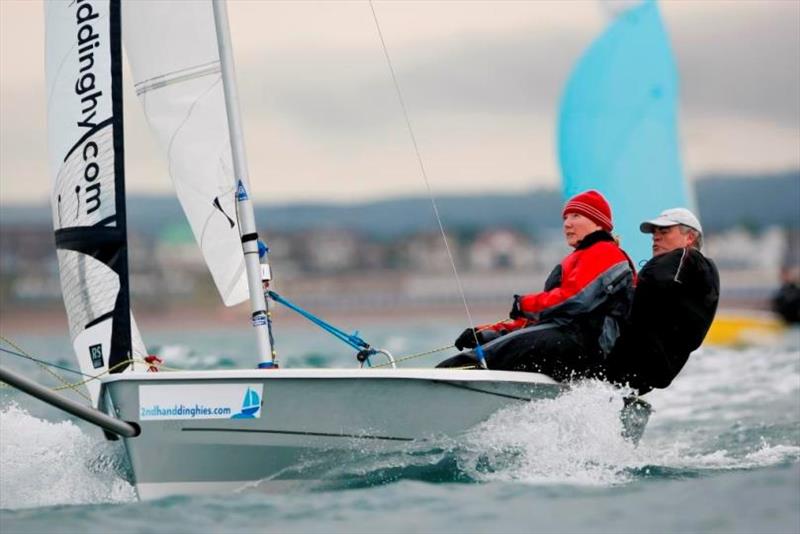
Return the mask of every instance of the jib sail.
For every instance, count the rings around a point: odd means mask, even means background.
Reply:
[[[123,6],[124,42],[137,93],[149,124],[167,160],[169,173],[184,211],[223,301],[228,306],[236,304],[248,299],[245,265],[236,212],[237,190],[232,161],[232,155],[213,9],[211,0],[163,0],[126,2]]]

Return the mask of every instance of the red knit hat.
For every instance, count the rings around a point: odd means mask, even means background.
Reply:
[[[610,232],[613,227],[611,207],[606,199],[597,191],[593,190],[589,190],[578,194],[571,198],[565,205],[562,212],[562,216],[566,216],[569,213],[578,213],[588,218],[605,230]]]

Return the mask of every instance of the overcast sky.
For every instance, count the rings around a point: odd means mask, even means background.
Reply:
[[[524,191],[558,184],[555,135],[558,99],[573,64],[608,22],[614,7],[604,0],[568,1],[375,2],[375,8],[406,102],[432,186],[437,194]],[[255,198],[261,201],[349,201],[426,193],[367,2],[230,0],[229,11],[250,170]],[[685,169],[690,179],[704,173],[778,171],[800,167],[800,1],[721,1],[686,0],[660,2],[682,76],[680,125]],[[0,203],[46,201],[50,182],[46,153],[43,47],[43,8],[40,1],[0,0]],[[127,190],[135,192],[170,192],[170,181],[132,91],[126,87],[126,142]]]

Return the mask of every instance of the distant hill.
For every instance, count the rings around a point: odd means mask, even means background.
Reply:
[[[708,176],[694,183],[704,230],[717,231],[739,225],[756,228],[772,225],[800,228],[800,170],[779,174],[762,176],[740,177],[732,178],[724,175]]]
[[[800,228],[800,169],[789,172],[759,176],[737,176],[717,175],[705,177],[694,182],[704,228],[713,232],[740,225],[755,229],[771,225],[777,225]],[[403,198],[347,205],[338,205],[319,203],[256,206],[256,218],[261,229],[285,232],[321,227],[351,229],[374,238],[386,239],[413,232],[437,229],[428,198]],[[443,196],[437,199],[437,205],[446,228],[454,232],[468,233],[487,226],[510,226],[532,234],[557,229],[560,225],[561,195],[556,190],[540,190],[524,194],[468,196]],[[131,195],[128,200],[129,227],[146,235],[155,235],[168,225],[183,222],[179,202],[174,197]],[[0,210],[0,225],[25,224],[50,225],[50,208],[45,205],[3,206]]]
[[[257,206],[256,217],[265,227],[283,230],[294,230],[318,227],[330,227],[354,229],[376,238],[388,238],[413,232],[438,229],[429,198],[405,198],[343,206],[319,205]],[[512,226],[534,234],[538,228],[550,228],[559,223],[561,204],[560,194],[555,191],[540,191],[516,196],[504,195],[466,196],[461,197],[445,196],[437,199],[437,207],[446,228],[455,231],[468,231],[489,226]]]

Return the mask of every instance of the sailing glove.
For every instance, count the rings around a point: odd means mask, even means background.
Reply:
[[[500,336],[500,333],[490,330],[475,331],[473,328],[467,328],[460,334],[454,343],[455,347],[459,350],[469,349],[473,349],[477,346],[476,341],[482,345],[483,345],[495,339]]]
[[[524,315],[521,309],[521,295],[513,295],[513,304],[510,312],[509,313],[509,317],[512,319],[516,319],[523,318]]]

